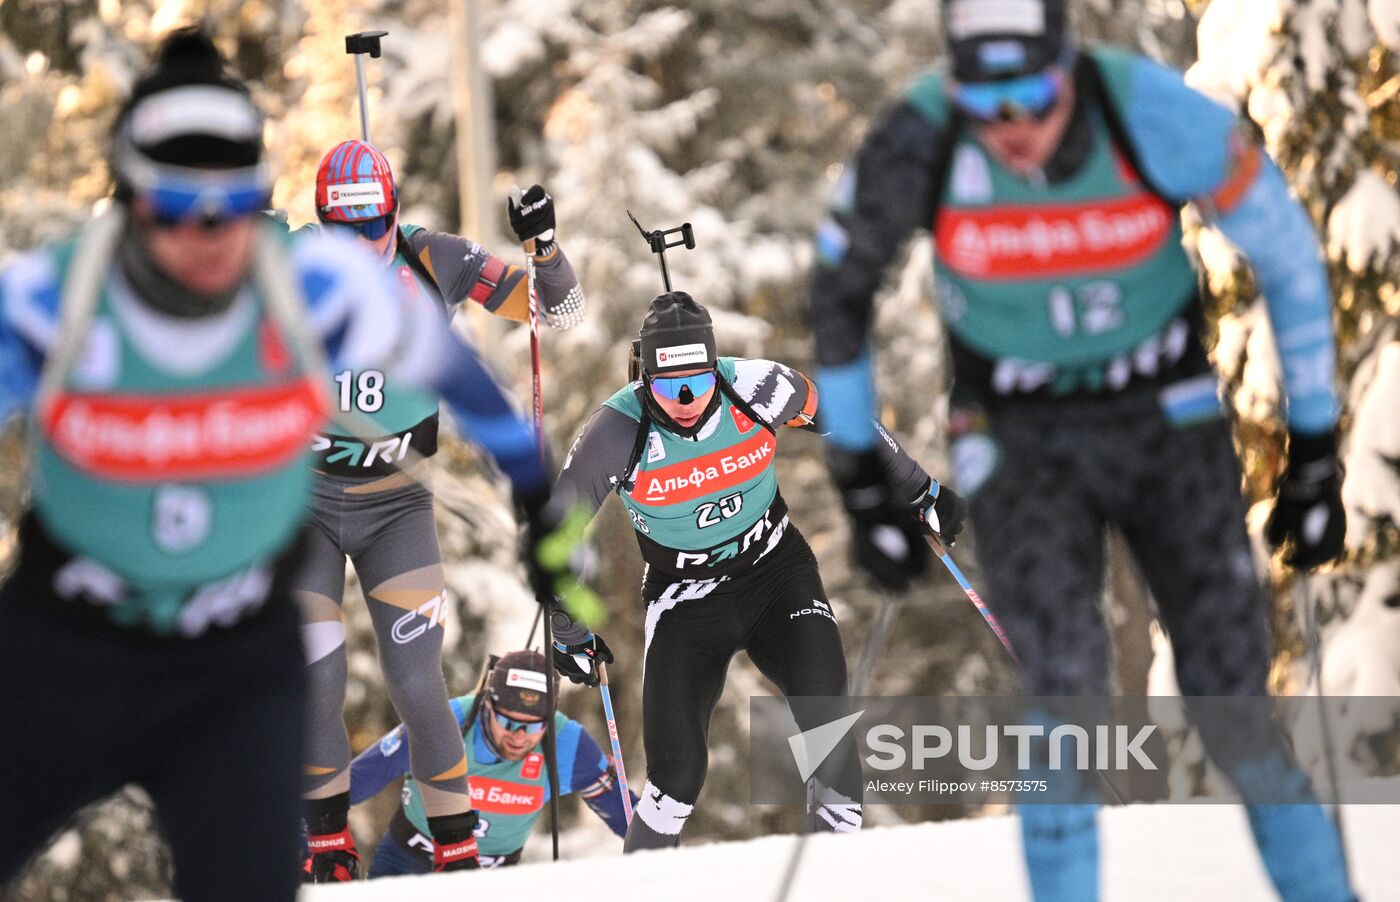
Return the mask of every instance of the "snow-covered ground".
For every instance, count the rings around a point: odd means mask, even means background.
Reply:
[[[534,892],[560,898],[597,898],[617,902],[703,902],[774,899],[796,838],[777,836],[745,842],[708,844],[626,857],[610,856],[468,874],[396,878],[333,888],[311,887],[300,896],[304,902],[358,902],[525,898]],[[874,899],[879,900],[1018,900],[1028,898],[1015,818],[995,817],[868,829],[855,836],[814,836],[803,857],[790,900]],[[1158,805],[1108,809],[1103,813],[1104,899],[1139,901],[1217,900],[1240,902],[1275,899],[1252,844],[1241,807],[1230,805]],[[1400,900],[1400,856],[1394,853],[1400,833],[1400,806],[1346,806],[1344,820],[1355,886],[1364,900]]]

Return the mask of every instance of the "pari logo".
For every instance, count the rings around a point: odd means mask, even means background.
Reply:
[[[941,759],[955,759],[960,766],[970,771],[986,771],[998,766],[1002,752],[1014,743],[1015,767],[1023,772],[1032,769],[1032,739],[1046,739],[1049,745],[1048,764],[1049,770],[1128,770],[1134,767],[1151,771],[1159,769],[1142,747],[1157,729],[1155,724],[1142,725],[1134,732],[1125,724],[1059,724],[1049,729],[1040,723],[968,725],[914,724],[909,729],[889,722],[871,725],[862,737],[869,752],[863,759],[866,765],[882,772],[903,769],[923,770],[929,763]],[[791,736],[787,741],[803,782],[809,779],[849,733],[864,713],[864,709]]]

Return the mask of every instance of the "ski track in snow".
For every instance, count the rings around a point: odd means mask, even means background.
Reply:
[[[419,902],[445,902],[471,898],[523,898],[533,893],[597,896],[613,902],[702,902],[774,899],[796,838],[776,835],[745,842],[696,845],[673,851],[604,856],[466,874],[392,878],[340,887],[310,887],[301,893],[302,902],[374,902],[409,899]],[[790,900],[856,899],[903,900],[1028,900],[1015,817],[995,816],[915,825],[871,828],[853,836],[814,835],[808,843]],[[1102,815],[1103,898],[1139,902],[1199,900],[1263,901],[1276,899],[1252,843],[1242,808],[1234,804],[1137,806],[1105,810]],[[1346,806],[1344,818],[1354,885],[1366,902],[1400,899],[1400,857],[1394,854],[1395,838],[1400,835],[1400,806]],[[534,844],[547,847],[547,838],[535,834]]]

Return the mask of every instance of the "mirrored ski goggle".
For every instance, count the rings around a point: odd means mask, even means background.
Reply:
[[[148,203],[158,224],[168,226],[197,220],[210,225],[250,215],[270,206],[271,182],[267,168],[261,165],[227,170],[204,170],[149,162],[133,152],[126,155],[118,164],[121,174],[131,185],[134,192]]]
[[[963,112],[976,119],[989,122],[1044,118],[1053,107],[1060,94],[1060,80],[1051,69],[1009,79],[981,82],[956,83],[953,88],[953,101]]]
[[[523,721],[514,719],[493,710],[493,714],[496,722],[504,731],[513,733],[522,731],[528,735],[536,735],[544,730],[545,724],[544,720],[532,721]]]
[[[323,220],[323,225],[333,227],[372,241],[378,241],[394,227],[395,213],[391,213],[371,219],[346,222],[335,220]]]
[[[716,375],[714,370],[702,373],[684,376],[666,377],[650,377],[651,390],[659,397],[668,400],[678,400],[685,389],[689,388],[692,400],[705,394],[716,386]]]

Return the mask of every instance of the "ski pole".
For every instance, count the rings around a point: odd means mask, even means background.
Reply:
[[[544,457],[544,441],[542,383],[538,325],[538,304],[534,256],[535,240],[531,239],[525,242],[527,290],[529,297],[529,311],[534,423],[541,457]]]
[[[484,701],[492,671],[499,660],[499,656],[489,653],[475,685],[475,692],[472,705],[464,721],[468,730],[473,728]]]
[[[851,683],[849,695],[854,696],[861,696],[872,677],[876,659],[883,648],[898,610],[906,598],[904,593],[883,592],[881,596],[881,606],[873,629],[864,646]]]
[[[627,823],[630,827],[633,812],[623,758],[618,729],[610,692],[606,664],[599,663],[598,668],[600,681],[599,685],[617,774],[618,784]]]
[[[366,143],[370,143],[367,102],[367,91],[363,57],[366,53],[372,58],[380,58],[381,51],[380,39],[387,35],[387,31],[380,30],[350,34],[345,37],[346,53],[354,57],[358,87],[359,107],[362,131],[362,138]]]
[[[1008,638],[996,618],[971,585],[956,563],[948,553],[940,538],[930,533],[927,538],[936,555],[956,581],[991,629],[1018,667],[1021,663]]]
[[[1021,662],[1004,631],[994,615],[972,586],[937,536],[930,533],[927,537],[936,554],[990,627],[1019,669]],[[1098,778],[1115,803],[1121,805],[1125,804],[1124,799],[1113,784],[1102,771],[1097,771]]]
[[[532,624],[527,641],[524,647],[528,649],[532,647],[535,633],[541,620],[543,606],[537,604],[537,609]]]
[[[559,858],[559,842],[558,805],[559,785],[557,769],[557,757],[556,734],[554,722],[557,700],[554,675],[546,671],[546,692],[547,708],[544,739],[547,779],[550,792],[550,805],[552,848],[552,857],[556,862]],[[552,668],[554,651],[551,620],[559,612],[553,611],[541,618],[543,625],[543,640],[547,665]],[[546,602],[552,604],[552,599],[539,599],[542,608]]]
[[[1306,639],[1310,654],[1312,676],[1316,694],[1324,755],[1332,796],[1334,820],[1342,855],[1344,870],[1349,871],[1347,845],[1342,820],[1342,811],[1340,803],[1340,784],[1334,752],[1330,722],[1326,707],[1322,683],[1322,645],[1315,610],[1312,601],[1307,574],[1301,570],[1297,573],[1296,588],[1296,602],[1302,609]]]
[[[538,300],[536,283],[535,262],[536,239],[532,238],[523,242],[528,301],[533,399],[533,415],[539,450],[542,460],[544,456],[543,410],[541,364],[538,325]],[[511,188],[511,198],[518,208],[523,205],[523,197],[521,189],[516,185]]]

